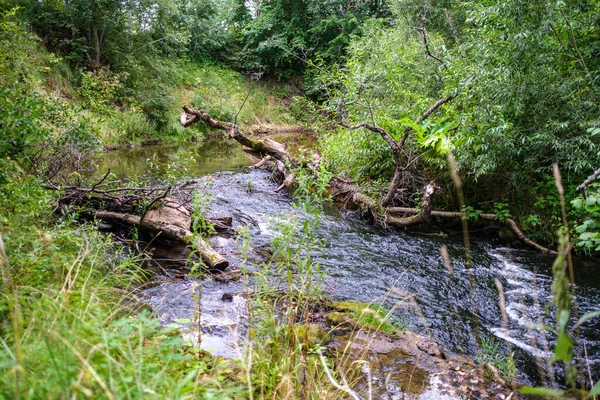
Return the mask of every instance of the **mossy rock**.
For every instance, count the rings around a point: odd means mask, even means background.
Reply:
[[[345,313],[335,311],[327,314],[326,316],[326,320],[329,325],[335,327],[354,327],[356,322]]]
[[[330,324],[335,325],[349,325],[364,329],[375,329],[389,335],[394,335],[406,329],[405,327],[387,320],[387,310],[383,306],[361,302],[334,302],[330,307],[337,311],[328,314],[327,319]]]
[[[335,302],[331,304],[331,308],[339,312],[361,312],[365,309],[370,307],[370,303],[359,302],[348,301],[344,302]]]
[[[317,324],[309,324],[307,325],[298,325],[295,327],[296,333],[298,340],[303,342],[306,337],[308,342],[308,347],[313,347],[317,345],[323,345],[329,343],[331,339],[323,327]]]

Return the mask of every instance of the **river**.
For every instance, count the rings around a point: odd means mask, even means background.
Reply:
[[[502,247],[472,235],[469,264],[461,233],[446,233],[422,235],[391,232],[376,228],[337,207],[327,206],[318,234],[325,244],[317,259],[325,275],[324,291],[335,299],[372,302],[393,306],[398,300],[388,292],[393,287],[415,299],[397,308],[395,318],[406,323],[409,329],[436,339],[444,349],[476,358],[481,352],[480,340],[500,342],[501,351],[515,353],[519,382],[533,384],[541,382],[536,360],[546,363],[551,356],[555,335],[534,328],[534,324],[555,325],[551,303],[551,267],[553,258],[532,251]],[[234,227],[249,225],[252,247],[258,249],[269,244],[273,234],[270,220],[292,209],[289,193],[274,193],[276,185],[268,179],[269,172],[245,168],[253,163],[244,154],[237,143],[221,139],[207,141],[202,144],[185,144],[174,146],[155,146],[115,151],[104,154],[99,162],[100,169],[110,168],[118,178],[145,177],[154,182],[170,179],[206,177],[210,194],[210,215],[232,216]],[[191,341],[198,335],[191,321],[198,308],[202,310],[203,347],[217,355],[235,357],[239,350],[234,344],[238,335],[243,335],[246,285],[237,281],[218,282],[209,278],[201,282],[181,275],[166,263],[163,275],[156,278],[156,284],[139,295],[150,304],[164,323],[179,323]],[[579,315],[600,309],[600,266],[575,261],[576,301]],[[577,351],[587,351],[592,376],[597,380],[600,373],[600,318],[582,325]],[[240,265],[240,247],[233,237],[218,236],[211,239],[214,248],[222,253],[235,265]],[[289,147],[308,146],[313,139],[288,135],[277,139],[289,142]],[[496,279],[500,281],[505,295],[508,326],[503,325]],[[447,246],[453,267],[450,273],[440,254],[441,246]],[[246,268],[259,269],[251,256]],[[162,253],[179,254],[177,249],[162,249]],[[233,295],[229,301],[222,301],[225,293]]]

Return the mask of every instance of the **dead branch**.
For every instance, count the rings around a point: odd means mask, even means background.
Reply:
[[[132,212],[136,204],[143,204],[148,203],[149,205],[145,207],[146,211],[150,209],[158,202],[168,196],[176,197],[179,203],[189,209],[192,197],[190,192],[203,188],[203,182],[199,180],[194,180],[186,181],[176,185],[164,186],[134,187],[123,187],[107,189],[100,189],[102,183],[107,175],[90,188],[70,186],[63,189],[63,193],[59,199],[59,204],[64,205],[85,206],[89,205],[96,209],[98,205],[102,204],[102,209],[110,209],[114,211]],[[57,190],[61,188],[56,185],[45,186],[50,189]]]
[[[415,28],[421,32],[421,33],[425,48],[427,53],[430,57],[443,64],[444,62],[440,57],[435,55],[431,53],[427,37],[427,31],[423,25],[421,28]]]
[[[582,184],[577,187],[577,190],[587,195],[587,186],[596,180],[600,174],[600,168],[599,168],[593,172],[593,174],[588,177],[584,180]]]
[[[395,217],[390,214],[388,209],[386,213],[386,223],[393,226],[402,228],[423,223],[429,220],[432,213],[432,205],[431,203],[432,197],[435,191],[435,182],[432,181],[424,187],[424,195],[420,210],[415,215],[408,217]]]
[[[478,219],[489,220],[494,220],[506,224],[520,241],[533,248],[542,252],[550,254],[557,254],[557,252],[547,248],[529,239],[522,231],[513,219],[509,218],[506,218],[502,221],[496,214],[486,213],[478,214]],[[456,218],[465,219],[468,215],[464,212],[432,211],[430,213],[431,217],[448,218]],[[396,207],[390,207],[386,210],[391,214],[416,214],[422,211],[416,208]]]

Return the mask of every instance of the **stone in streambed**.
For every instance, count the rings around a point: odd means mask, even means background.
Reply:
[[[317,324],[296,325],[295,329],[298,340],[302,342],[306,339],[307,341],[308,347],[313,347],[317,345],[323,345],[329,343],[331,339],[323,327]]]
[[[355,323],[353,320],[344,313],[335,311],[327,314],[326,317],[327,324],[333,327],[345,327],[350,328],[354,327]]]

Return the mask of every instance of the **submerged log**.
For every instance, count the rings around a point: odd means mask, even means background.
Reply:
[[[193,234],[190,230],[161,221],[158,221],[147,218],[143,218],[133,214],[112,212],[108,211],[97,211],[93,214],[97,218],[107,222],[118,223],[137,226],[141,228],[152,232],[161,234],[166,238],[178,241],[192,246],[194,250],[198,251],[209,269],[224,270],[229,266],[229,262],[200,237]]]

